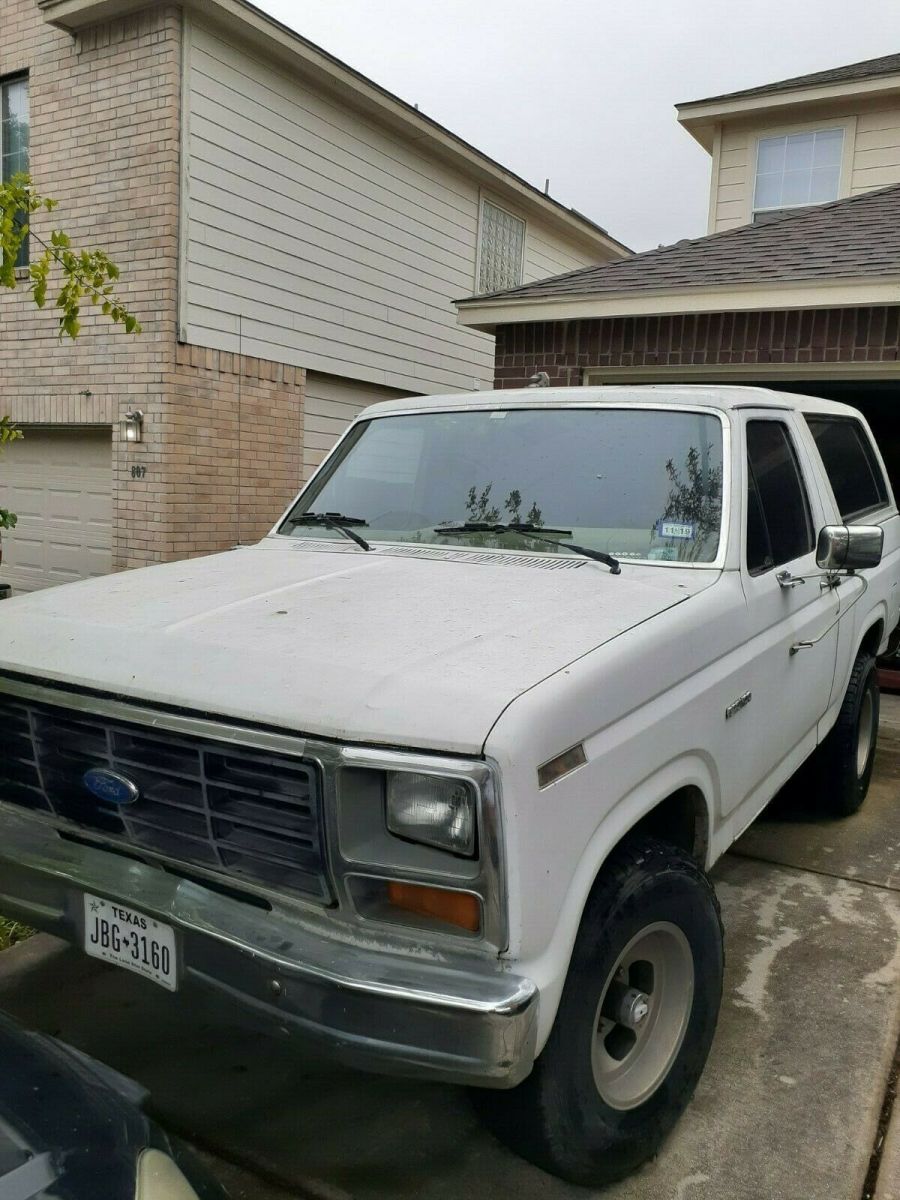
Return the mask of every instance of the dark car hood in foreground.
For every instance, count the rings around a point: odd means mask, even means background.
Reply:
[[[10,1196],[24,1200],[135,1200],[137,1162],[143,1150],[154,1147],[175,1158],[202,1200],[227,1200],[215,1184],[199,1175],[195,1165],[139,1108],[146,1096],[142,1088],[86,1056],[44,1035],[26,1032],[0,1012],[0,1200]]]

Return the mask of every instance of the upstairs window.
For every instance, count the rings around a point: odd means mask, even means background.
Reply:
[[[29,134],[30,130],[28,80],[26,75],[0,80],[0,182],[6,182],[16,175],[29,173]],[[27,237],[20,250],[16,267],[27,267],[29,260]]]
[[[818,204],[838,199],[839,194],[844,132],[842,128],[835,128],[759,139],[754,196],[754,213]]]
[[[477,292],[482,294],[518,286],[522,282],[525,239],[525,222],[488,201],[483,200],[481,211],[480,247]]]

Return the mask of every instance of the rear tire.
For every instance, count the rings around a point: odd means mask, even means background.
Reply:
[[[696,863],[678,848],[646,837],[620,847],[603,871],[586,905],[553,1029],[530,1077],[510,1092],[474,1093],[486,1125],[513,1150],[542,1168],[573,1183],[600,1186],[624,1178],[654,1154],[687,1105],[705,1065],[715,1029],[722,994],[723,950],[719,907],[711,884]]]
[[[856,658],[837,722],[814,754],[812,784],[816,790],[815,807],[837,817],[851,816],[860,809],[868,792],[873,768],[878,731],[880,700],[875,657],[863,651]]]

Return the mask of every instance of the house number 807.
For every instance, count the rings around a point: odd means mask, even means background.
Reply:
[[[142,466],[131,466],[131,477],[134,479],[141,479],[145,477],[146,473],[146,467]]]

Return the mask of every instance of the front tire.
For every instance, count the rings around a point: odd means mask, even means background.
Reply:
[[[598,1186],[622,1179],[654,1154],[687,1105],[706,1062],[721,1002],[723,965],[722,928],[717,900],[707,877],[687,854],[667,844],[646,837],[621,846],[604,870],[587,902],[553,1029],[531,1075],[513,1092],[481,1094],[480,1106],[488,1126],[515,1151],[546,1170],[574,1183]]]
[[[814,784],[817,795],[817,808],[838,817],[850,816],[860,809],[867,795],[873,770],[880,712],[880,694],[877,681],[876,659],[870,654],[862,651],[855,660],[846,694],[836,724],[814,753]]]

